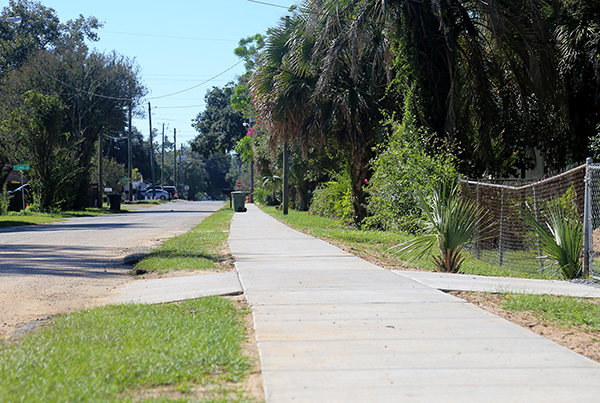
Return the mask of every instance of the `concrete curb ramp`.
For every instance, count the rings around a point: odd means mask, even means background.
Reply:
[[[247,213],[235,213],[230,232],[230,245],[245,293],[253,311],[267,400],[272,403],[289,402],[542,402],[600,402],[600,365],[527,330],[413,279],[382,269],[345,252],[327,243],[292,230],[250,205]]]
[[[175,302],[208,296],[217,295],[233,295],[242,293],[242,289],[236,272],[229,273],[207,274],[134,281],[129,283],[115,291],[115,294],[108,299],[107,303],[111,304],[132,303],[142,303],[149,304]]]

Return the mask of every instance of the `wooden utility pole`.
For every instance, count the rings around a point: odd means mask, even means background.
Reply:
[[[150,146],[150,158],[151,166],[152,188],[153,186],[152,193],[152,199],[154,200],[156,197],[155,179],[154,164],[153,138],[151,116],[151,104],[152,103],[148,102],[149,118],[149,126],[150,134],[149,138]]]
[[[173,176],[173,184],[177,189],[177,156],[176,137],[176,128],[174,128],[174,157]]]
[[[102,154],[103,144],[103,135],[101,132],[99,136],[98,155],[98,184],[97,205],[98,209],[103,207],[103,168]]]
[[[128,197],[130,202],[134,201],[133,200],[133,191],[132,180],[133,182],[132,173],[132,100],[129,103],[129,111],[128,115],[129,120],[128,127],[128,191],[129,195]]]
[[[165,148],[164,144],[165,144],[164,124],[163,122],[162,129],[162,144],[161,163],[161,186],[165,186],[164,179],[164,172]]]
[[[288,185],[289,171],[289,158],[288,141],[286,136],[284,143],[283,158],[283,187],[282,191],[283,195],[282,197],[283,209],[283,214],[286,215],[288,214],[289,200],[289,189]]]

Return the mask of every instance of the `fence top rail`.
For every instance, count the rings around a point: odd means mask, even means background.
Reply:
[[[543,184],[571,174],[587,166],[584,164],[568,170],[560,174],[532,183],[526,185],[518,186],[512,186],[496,184],[479,181],[475,181],[463,179],[460,179],[461,182],[466,183],[472,185],[483,185],[498,188],[518,191],[519,190],[524,190],[536,186],[543,185]]]

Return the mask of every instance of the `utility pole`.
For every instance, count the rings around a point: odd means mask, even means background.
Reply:
[[[133,201],[132,170],[132,102],[130,99],[129,106],[129,111],[128,116],[129,120],[128,127],[128,185],[129,201],[131,202]]]
[[[288,214],[289,200],[289,189],[288,185],[289,171],[289,156],[288,141],[287,136],[284,141],[283,158],[283,187],[282,192],[283,214],[286,215]]]
[[[103,206],[103,196],[102,198],[103,192],[103,163],[102,159],[103,139],[103,134],[101,133],[99,134],[98,157],[98,188],[97,203],[97,207],[101,209]]]
[[[150,134],[149,138],[150,144],[150,157],[151,167],[152,185],[153,189],[152,190],[152,197],[153,201],[156,197],[155,180],[154,164],[153,135],[152,131],[151,112],[151,104],[152,103],[148,102],[149,118],[149,124]]]
[[[176,137],[176,128],[174,128],[174,156],[173,175],[173,184],[177,189],[177,156]]]
[[[165,149],[165,144],[164,124],[163,122],[162,129],[162,145],[161,164],[161,185],[163,186],[165,185],[164,180],[164,169]]]

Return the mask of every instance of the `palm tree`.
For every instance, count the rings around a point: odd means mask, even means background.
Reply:
[[[289,198],[288,180],[289,176],[289,140],[306,146],[306,138],[302,136],[306,129],[306,122],[314,107],[310,102],[310,97],[315,81],[310,62],[306,55],[306,50],[311,48],[312,36],[304,30],[304,21],[301,15],[283,18],[278,27],[271,30],[260,61],[251,81],[251,90],[259,119],[267,124],[271,133],[269,141],[273,151],[278,143],[283,143],[283,213],[287,214]]]
[[[555,105],[558,91],[553,49],[536,2],[530,0],[502,1],[498,0],[465,2],[436,0],[323,0],[309,2],[319,11],[312,14],[325,21],[317,48],[327,56],[317,90],[336,85],[336,71],[344,60],[350,59],[353,77],[357,76],[364,61],[364,46],[379,35],[392,44],[393,57],[379,57],[387,53],[382,46],[376,54],[395,76],[394,88],[410,98],[407,103],[416,114],[421,125],[449,143],[455,143],[463,149],[463,158],[468,159],[470,170],[480,174],[494,169],[516,151],[518,159],[537,142],[536,135],[544,134],[545,138],[560,120],[561,112]]]
[[[286,18],[268,37],[262,61],[253,77],[253,87],[258,112],[261,119],[271,123],[272,139],[277,142],[292,141],[299,144],[305,149],[309,145],[324,145],[333,134],[350,156],[350,165],[355,222],[359,225],[366,215],[366,193],[363,189],[364,180],[369,177],[368,163],[373,155],[372,150],[380,134],[377,130],[383,117],[381,112],[387,99],[385,90],[389,82],[383,57],[389,54],[389,42],[381,33],[382,27],[375,26],[370,28],[360,54],[355,57],[338,57],[334,48],[323,48],[321,40],[331,28],[325,14],[317,8],[319,2],[307,1],[293,17]],[[346,24],[352,20],[341,20]]]

